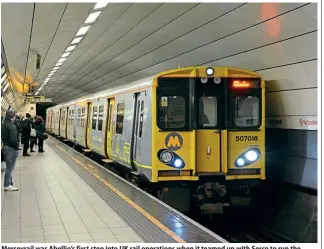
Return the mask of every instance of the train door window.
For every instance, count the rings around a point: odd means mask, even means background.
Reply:
[[[138,125],[139,115],[137,115],[136,118],[135,133],[136,136],[138,136]],[[140,100],[138,100],[137,107],[137,111],[139,114],[140,106]]]
[[[141,104],[141,108],[140,115],[139,120],[140,118],[139,122],[140,120],[139,131],[139,138],[143,137],[142,136],[143,123],[144,109],[144,101],[142,101]]]
[[[93,107],[92,118],[92,130],[96,130],[97,120],[97,106],[95,106]]]
[[[72,110],[71,124],[72,125],[73,125],[75,117],[74,114],[74,110]]]
[[[110,102],[108,102],[108,127],[107,128],[109,132],[110,130],[110,125],[112,121],[111,119],[112,115],[111,112],[112,114],[112,104],[111,106]]]
[[[80,126],[81,118],[81,109],[78,109],[78,113],[77,118],[78,119],[77,122],[77,126]]]
[[[199,99],[199,124],[200,128],[215,128],[217,125],[217,98],[214,96],[201,96]]]
[[[185,105],[185,99],[181,96],[161,96],[159,99],[158,124],[160,128],[168,128],[166,129],[174,128],[181,128],[185,127],[186,120],[185,113],[186,106]]]
[[[103,121],[104,106],[99,106],[99,110],[98,121],[98,131],[102,131]]]
[[[254,96],[237,96],[236,98],[235,96],[234,107],[235,107],[234,114],[234,118],[235,126],[245,128],[251,127],[255,127],[260,125],[260,100],[258,97]]]
[[[81,127],[84,127],[85,121],[85,108],[82,108],[81,124]]]
[[[122,134],[123,130],[123,126],[125,110],[125,103],[119,103],[117,106],[117,110],[116,127],[116,134]]]

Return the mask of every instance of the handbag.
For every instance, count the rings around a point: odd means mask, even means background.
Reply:
[[[43,140],[49,139],[48,138],[48,136],[45,132],[43,135]]]
[[[32,137],[36,137],[36,131],[33,127],[31,130],[30,136]]]

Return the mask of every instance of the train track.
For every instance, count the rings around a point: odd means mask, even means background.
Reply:
[[[299,243],[287,237],[269,229],[264,227],[259,227],[252,231],[248,231],[240,233],[233,235],[223,235],[223,237],[232,243]]]
[[[241,215],[236,213],[235,215],[230,215],[228,219],[224,217],[228,215],[223,215],[220,220],[214,218],[208,219],[209,221],[199,219],[202,217],[190,217],[196,215],[191,215],[186,213],[186,215],[197,221],[199,223],[214,231],[215,232],[231,243],[298,243],[282,235],[267,228],[263,227],[256,223],[254,219],[249,215]],[[98,164],[103,164],[99,159]],[[92,157],[91,160],[96,161]],[[219,230],[220,226],[223,229]],[[217,225],[215,228],[215,223]]]

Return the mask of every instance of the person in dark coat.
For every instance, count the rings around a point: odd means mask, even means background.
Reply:
[[[15,112],[10,109],[6,112],[6,116],[1,128],[1,138],[3,145],[3,152],[6,164],[6,167],[4,179],[4,191],[17,191],[20,189],[14,185],[12,179],[12,172],[15,168],[16,162],[18,155],[19,143],[18,136],[18,132],[16,127],[13,122],[13,121],[15,117]]]
[[[22,126],[23,148],[23,156],[32,156],[27,152],[29,147],[30,136],[32,125],[31,115],[28,113],[26,113],[26,117],[24,118],[22,122]]]
[[[38,115],[34,125],[35,128],[38,141],[39,152],[38,150],[38,152],[42,153],[44,152],[43,147],[44,138],[45,128],[44,122],[42,117]]]
[[[18,140],[20,144],[21,141],[22,125],[21,117],[22,116],[17,114],[14,120],[14,125],[16,126],[18,134]],[[20,147],[19,150],[21,150]]]

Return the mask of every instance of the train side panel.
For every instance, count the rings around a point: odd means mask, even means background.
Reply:
[[[112,126],[113,124],[112,133],[112,156],[113,160],[131,169],[130,158],[130,151],[131,135],[133,123],[134,108],[134,104],[133,93],[127,93],[115,97],[114,115],[112,119]]]
[[[71,141],[75,140],[74,139],[74,127],[75,111],[75,105],[69,105],[68,108],[67,126],[66,135],[67,133],[67,139]]]
[[[86,102],[81,102],[76,104],[77,119],[76,132],[76,144],[80,145],[84,147],[88,147],[86,145],[86,137],[87,121],[88,103]]]
[[[105,150],[104,145],[106,132],[107,104],[108,102],[106,98],[99,98],[101,99],[97,99],[93,100],[90,106],[89,115],[89,121],[88,126],[89,124],[88,130],[89,134],[87,140],[88,138],[88,143],[89,149],[103,156],[105,156]]]
[[[60,114],[60,110],[57,106],[54,110],[54,113],[53,132],[55,135],[59,135],[59,128]]]
[[[69,107],[65,106],[60,108],[60,126],[59,135],[64,138],[66,138],[67,119],[68,115],[67,116],[68,108]]]
[[[134,134],[134,163],[140,173],[146,177],[150,181],[152,181],[152,87],[141,92],[137,95],[137,104],[135,117]]]

